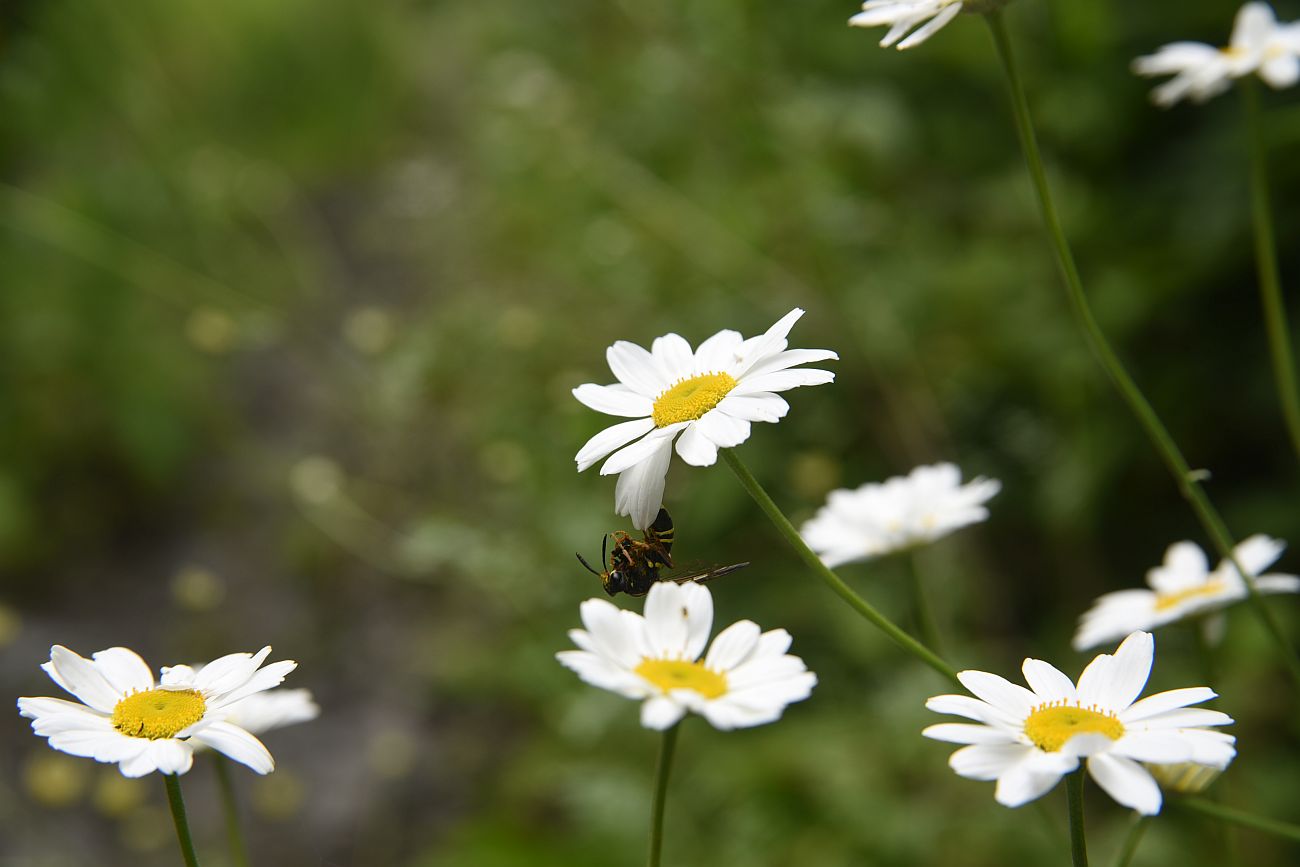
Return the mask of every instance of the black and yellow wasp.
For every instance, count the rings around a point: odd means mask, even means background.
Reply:
[[[695,571],[678,575],[661,575],[660,570],[673,568],[671,553],[674,537],[674,524],[666,509],[661,508],[652,524],[646,529],[642,540],[633,539],[627,532],[615,531],[606,535],[602,541],[602,566],[609,565],[606,571],[597,571],[579,554],[575,555],[586,569],[599,577],[606,592],[612,596],[622,591],[633,597],[644,596],[657,581],[671,581],[677,583],[708,581],[749,565],[747,562]],[[615,541],[606,561],[608,543],[611,536]]]

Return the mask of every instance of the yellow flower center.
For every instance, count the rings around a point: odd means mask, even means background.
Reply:
[[[1036,746],[1046,752],[1057,752],[1074,736],[1084,733],[1098,733],[1116,741],[1124,735],[1124,726],[1117,718],[1110,714],[1093,709],[1072,705],[1048,703],[1040,706],[1029,715],[1024,724],[1024,732]]]
[[[1156,611],[1163,611],[1176,606],[1188,600],[1203,596],[1214,596],[1226,591],[1226,582],[1221,579],[1215,579],[1203,585],[1171,593],[1157,594],[1155,605]]]
[[[738,383],[732,376],[724,372],[702,374],[679,381],[657,397],[653,404],[652,418],[657,427],[662,428],[675,423],[699,419],[718,404]]]
[[[200,692],[188,689],[174,690],[158,688],[132,694],[119,701],[114,708],[112,716],[112,725],[124,735],[151,739],[170,738],[202,719],[206,710],[206,703]]]
[[[727,693],[728,686],[725,674],[708,669],[701,663],[682,660],[667,660],[646,658],[634,669],[635,673],[652,683],[666,693],[673,690],[684,689],[692,690],[709,699],[717,698]]]

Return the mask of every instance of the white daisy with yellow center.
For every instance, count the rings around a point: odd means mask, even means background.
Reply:
[[[699,714],[720,730],[757,726],[778,720],[787,704],[808,698],[817,680],[799,657],[787,654],[792,638],[783,628],[764,632],[750,620],[736,622],[718,634],[702,658],[712,625],[713,603],[707,587],[692,583],[680,585],[666,582],[653,585],[646,598],[644,616],[618,608],[606,600],[590,598],[579,607],[585,629],[572,629],[568,635],[581,650],[561,651],[555,657],[587,683],[642,701],[641,722],[647,728],[663,730],[675,725],[688,711]]]
[[[206,665],[198,672],[186,665],[163,669],[158,683],[146,663],[133,651],[118,646],[94,653],[89,660],[62,646],[52,646],[50,660],[41,666],[57,684],[77,698],[81,703],[46,697],[24,697],[17,700],[21,715],[31,719],[34,733],[48,739],[49,746],[70,754],[118,764],[123,776],[138,777],[156,771],[166,774],[182,774],[190,770],[194,748],[198,743],[215,749],[265,775],[275,768],[271,755],[255,736],[229,720],[242,700],[280,684],[297,663],[283,661],[261,666],[272,648],[266,647],[256,654],[238,653],[224,656]]]
[[[1192,542],[1185,541],[1169,546],[1162,565],[1148,571],[1146,581],[1151,589],[1133,589],[1117,591],[1101,596],[1081,618],[1073,643],[1076,650],[1083,650],[1113,641],[1135,630],[1148,630],[1226,607],[1247,598],[1248,592],[1241,575],[1230,561],[1224,561],[1213,571],[1209,570],[1205,552]],[[1300,577],[1287,574],[1260,574],[1281,556],[1286,543],[1258,533],[1238,544],[1234,550],[1234,558],[1251,577],[1258,592],[1267,594],[1300,592]]]
[[[935,541],[964,526],[986,520],[989,514],[983,504],[999,492],[1000,482],[980,477],[962,485],[960,468],[950,463],[916,467],[908,476],[891,478],[882,483],[869,483],[852,490],[834,490],[814,517],[803,525],[800,532],[809,546],[831,568],[848,562],[873,558]]]
[[[924,737],[966,745],[952,754],[948,763],[958,775],[975,780],[996,780],[995,800],[1015,808],[1044,795],[1085,759],[1089,775],[1117,802],[1148,816],[1159,812],[1162,802],[1160,788],[1143,763],[1162,765],[1188,763],[1223,770],[1235,757],[1234,737],[1209,728],[1234,722],[1219,711],[1188,707],[1217,697],[1207,686],[1176,689],[1137,699],[1150,676],[1155,642],[1150,633],[1136,631],[1125,639],[1114,655],[1100,654],[1085,669],[1076,684],[1044,660],[1025,659],[1022,670],[1029,690],[992,673],[960,671],[959,681],[976,696],[940,695],[927,700],[928,709],[974,720],[979,724],[947,723],[926,727]]]
[[[710,466],[717,461],[718,449],[735,447],[748,439],[752,422],[777,422],[787,414],[790,405],[776,393],[802,386],[832,382],[834,374],[821,369],[790,369],[805,363],[839,358],[830,350],[787,350],[786,335],[805,311],[795,308],[760,336],[746,339],[733,330],[721,330],[692,351],[690,344],[676,333],[655,338],[650,351],[627,341],[616,341],[606,352],[607,361],[618,383],[609,385],[584,384],[572,390],[575,397],[588,407],[607,414],[629,418],[594,435],[574,457],[580,472],[609,455],[600,469],[600,475],[619,474],[615,495],[617,514],[630,516],[635,527],[645,530],[659,512],[674,440],[678,455],[691,466]]]
[[[900,51],[919,45],[957,16],[964,6],[961,0],[867,0],[859,13],[848,19],[851,26],[865,27],[890,26],[880,44],[882,48],[896,45]]]
[[[1234,79],[1256,74],[1273,88],[1289,87],[1300,80],[1300,24],[1279,24],[1271,7],[1264,2],[1250,2],[1242,6],[1236,16],[1229,46],[1221,48],[1198,42],[1182,41],[1162,46],[1155,54],[1139,57],[1133,63],[1133,72],[1145,76],[1175,75],[1172,79],[1152,91],[1152,99],[1161,107],[1169,107],[1185,97],[1200,103],[1226,90]]]

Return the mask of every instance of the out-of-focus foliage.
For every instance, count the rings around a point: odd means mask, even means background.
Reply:
[[[637,727],[635,706],[584,686],[552,660],[597,582],[573,561],[613,529],[612,480],[574,472],[572,454],[604,422],[568,394],[581,381],[609,382],[604,346],[676,331],[695,342],[725,326],[755,334],[796,304],[809,309],[792,343],[840,351],[835,385],[797,391],[780,426],[757,425],[742,455],[796,521],[811,515],[825,493],[945,458],[1005,482],[990,521],[922,553],[959,665],[1008,672],[1030,653],[1075,671],[1085,660],[1067,649],[1074,618],[1096,594],[1134,584],[1177,538],[1205,542],[1158,460],[1102,377],[1075,331],[1030,197],[986,27],[964,15],[914,52],[880,51],[876,34],[845,28],[852,3],[572,1],[562,3],[32,0],[0,6],[0,642],[6,695],[57,692],[36,667],[54,641],[84,652],[125,643],[155,662],[196,660],[268,643],[302,663],[291,682],[317,691],[322,719],[266,738],[280,765],[266,780],[240,775],[255,861],[270,864],[633,865],[642,859],[656,736]],[[1241,536],[1260,531],[1298,541],[1297,471],[1275,405],[1254,290],[1238,98],[1160,113],[1127,68],[1130,58],[1180,37],[1224,41],[1235,5],[1020,2],[1007,9],[1067,225],[1099,316]],[[755,565],[716,584],[719,618],[788,627],[821,686],[778,725],[728,734],[688,721],[672,785],[665,857],[678,864],[1060,864],[1064,794],[1016,812],[994,805],[991,786],[956,779],[944,764],[950,748],[920,739],[924,698],[946,686],[844,610],[801,568],[725,470],[673,467],[668,483],[681,557]],[[30,865],[174,863],[161,786],[50,752],[14,713],[0,742],[0,856]],[[1220,785],[1242,807],[1293,818],[1300,730],[1270,648],[1249,617],[1234,613],[1217,687],[1238,724],[1241,756]],[[1300,285],[1300,92],[1266,93],[1284,283]],[[1171,808],[1150,830],[1137,863],[1218,864],[1217,830]],[[205,863],[224,864],[212,771],[201,762],[184,780]],[[842,569],[858,589],[904,623],[908,609],[900,564]],[[1201,681],[1185,634],[1160,632],[1153,688]],[[1130,819],[1100,795],[1088,808],[1094,854],[1108,861]],[[1252,863],[1286,863],[1297,852],[1245,833]],[[1272,603],[1293,628],[1292,599]]]

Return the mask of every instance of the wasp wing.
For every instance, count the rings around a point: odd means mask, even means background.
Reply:
[[[669,581],[680,584],[689,582],[702,583],[718,578],[749,566],[749,561],[723,566],[715,566],[699,569],[689,570],[683,574],[675,574],[661,575],[659,580]]]

